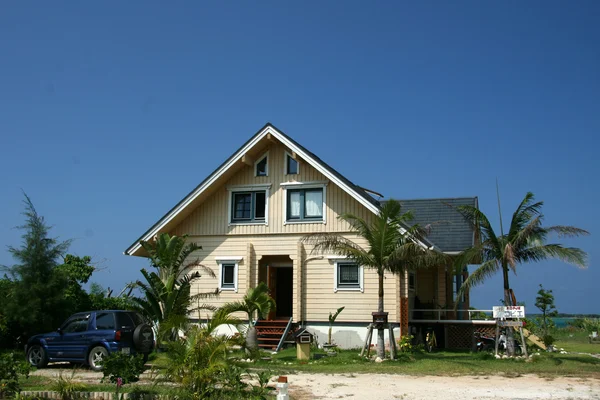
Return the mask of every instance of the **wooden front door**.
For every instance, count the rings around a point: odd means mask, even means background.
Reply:
[[[274,299],[276,299],[277,291],[277,267],[267,266],[267,284],[269,288],[270,296]],[[276,309],[272,309],[266,318],[269,320],[274,320],[276,316]]]

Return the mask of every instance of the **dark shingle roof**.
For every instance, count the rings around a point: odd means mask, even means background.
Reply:
[[[477,197],[465,197],[461,198],[420,199],[410,200],[399,200],[401,204],[403,213],[412,209],[414,218],[413,222],[418,224],[423,227],[431,224],[431,229],[427,238],[444,252],[455,252],[462,251],[474,244],[474,233],[471,226],[454,207],[462,205],[467,205],[478,207],[478,201]]]

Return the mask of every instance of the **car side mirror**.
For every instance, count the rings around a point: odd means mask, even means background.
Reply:
[[[59,329],[58,327],[57,332],[62,335],[63,333],[62,329],[60,327]]]

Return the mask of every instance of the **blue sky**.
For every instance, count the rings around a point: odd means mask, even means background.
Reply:
[[[559,311],[600,313],[597,297],[600,272],[597,263],[600,222],[596,200],[600,194],[597,150],[600,125],[600,3],[595,1],[493,2],[269,2],[54,2],[3,2],[0,12],[0,245],[19,245],[23,190],[28,193],[57,236],[75,239],[71,252],[94,257],[104,267],[93,280],[116,289],[137,278],[146,260],[122,256],[123,250],[269,120],[356,183],[396,198],[479,196],[481,209],[490,215],[497,227],[494,179],[499,178],[505,221],[528,190],[545,201],[546,224],[570,224],[592,231],[592,236],[564,242],[585,249],[590,255],[589,270],[580,270],[554,261],[521,266],[511,279],[517,296],[532,308],[538,284],[554,290]],[[473,292],[472,305],[488,309],[503,296],[499,276]],[[5,250],[0,250],[0,265],[14,262]]]

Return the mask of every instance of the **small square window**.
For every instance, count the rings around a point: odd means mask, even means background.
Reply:
[[[267,163],[268,159],[267,155],[266,155],[256,163],[256,176],[267,176],[268,174],[268,167]]]
[[[291,175],[298,174],[299,169],[299,165],[298,161],[288,154],[286,152],[286,173],[287,175]]]
[[[342,290],[363,290],[362,283],[363,279],[362,274],[362,268],[357,263],[348,261],[342,262],[341,261],[336,263],[336,268],[335,272],[336,278],[335,287],[335,291]]]
[[[237,264],[233,263],[222,263],[220,270],[220,283],[219,288],[222,290],[232,290],[237,291]]]

